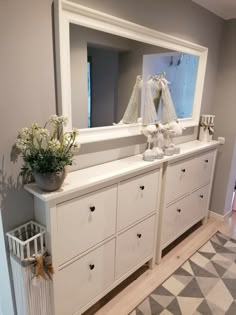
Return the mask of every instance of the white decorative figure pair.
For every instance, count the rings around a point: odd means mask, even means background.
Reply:
[[[153,77],[149,76],[145,86],[145,98],[143,121],[143,125],[148,125],[143,132],[147,136],[148,140],[148,148],[145,152],[143,158],[148,161],[152,160],[156,158],[161,158],[164,156],[162,148],[164,147],[165,154],[169,156],[180,153],[180,149],[173,144],[173,137],[182,135],[183,127],[178,121],[174,106],[168,86],[169,82],[165,79],[165,73],[161,73],[161,74]],[[161,106],[161,121],[163,125],[158,122],[157,113],[159,109],[159,106]],[[163,144],[164,140],[163,133],[166,135],[165,146]],[[153,143],[153,148],[151,151],[151,143]]]

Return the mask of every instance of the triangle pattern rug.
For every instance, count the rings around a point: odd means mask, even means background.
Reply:
[[[179,268],[163,283],[146,298],[136,309],[132,314],[141,315],[232,315],[236,315],[236,240],[230,238],[218,232]]]

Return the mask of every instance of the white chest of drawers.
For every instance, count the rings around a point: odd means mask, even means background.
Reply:
[[[157,244],[159,256],[157,254],[157,262],[159,262],[161,257],[161,251],[175,240],[196,223],[207,218],[208,214],[211,190],[217,150],[214,149],[207,152],[198,154],[183,160],[177,162],[173,161],[165,165],[162,185],[161,208],[158,242]]]
[[[149,262],[149,266],[153,267],[155,262],[160,262],[162,249],[167,246],[174,240],[197,222],[207,217],[216,153],[217,142],[206,143],[193,142],[181,145],[181,154],[152,162],[144,162],[140,155],[96,166],[68,174],[63,187],[60,191],[52,193],[42,193],[35,184],[27,185],[26,189],[34,195],[35,205],[35,219],[47,227],[48,250],[52,255],[55,272],[52,283],[53,289],[53,315],[80,315],[145,263]]]
[[[155,263],[155,259],[159,200],[162,174],[162,163],[149,164],[138,158],[135,166],[133,159],[129,158],[122,161],[117,161],[85,170],[78,171],[76,179],[74,174],[69,174],[62,191],[48,194],[40,192],[34,184],[26,188],[32,192],[34,186],[35,204],[35,219],[46,226],[48,235],[48,247],[52,255],[55,272],[53,277],[54,315],[64,315],[81,314],[121,282],[148,261],[151,268]]]

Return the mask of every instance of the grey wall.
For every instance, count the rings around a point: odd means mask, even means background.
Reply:
[[[79,128],[87,128],[88,124],[88,117],[87,104],[88,100],[87,87],[87,46],[91,45],[99,47],[102,46],[115,51],[122,50],[129,50],[131,41],[127,39],[120,37],[101,32],[76,25],[70,25],[70,47],[71,69],[71,86],[72,108],[72,114],[73,118],[72,121],[73,125]],[[105,125],[111,125],[106,120]],[[105,68],[104,72],[108,72],[109,69]],[[102,122],[100,118],[97,125]],[[114,122],[113,118],[111,122]]]
[[[92,89],[93,95],[92,100],[93,118],[93,127],[106,126],[112,125],[114,121],[117,123],[122,119],[130,98],[137,75],[142,74],[143,54],[149,54],[167,52],[168,50],[154,46],[95,30],[76,25],[70,25],[70,46],[71,68],[71,86],[73,125],[79,128],[87,128],[87,47],[93,47],[89,52],[91,56],[93,50],[92,75]],[[118,92],[111,93],[114,87],[117,70],[119,70],[118,80]],[[116,69],[115,61],[117,52],[119,52],[119,69]],[[108,55],[104,56],[105,52],[105,47]],[[117,97],[117,104],[114,104],[115,100]]]
[[[35,121],[42,123],[47,119],[49,115],[55,113],[55,96],[54,79],[53,56],[52,33],[51,6],[51,1],[46,0],[40,1],[35,0],[31,1],[27,0],[19,1],[10,0],[0,2],[0,39],[1,43],[0,56],[1,63],[0,82],[1,108],[0,135],[1,135],[0,148],[0,207],[2,210],[3,222],[5,229],[11,228],[16,224],[20,223],[31,217],[33,205],[31,197],[22,189],[18,175],[21,164],[21,160],[16,161],[12,150],[17,134],[18,129],[29,125]]]
[[[0,263],[0,315],[10,315],[14,314],[14,306],[12,300],[12,293],[10,284],[9,271],[5,246],[4,233],[3,234],[2,219],[0,215],[0,258],[1,256]]]
[[[183,55],[175,52],[164,54],[155,55],[157,54],[149,55],[145,55],[143,65],[144,71],[146,74],[153,75],[164,71],[166,74],[166,78],[170,83],[169,87],[175,108],[176,112],[178,118],[187,118],[192,116],[193,110],[195,90],[198,67],[198,62],[199,58],[196,56],[188,54]],[[170,66],[171,57],[174,65]],[[177,63],[180,59],[182,64],[178,65]]]
[[[88,54],[91,58],[91,78],[92,94],[92,112],[91,117],[92,127],[111,126],[115,122],[115,118],[117,105],[117,92],[118,70],[118,52],[113,50],[89,47]]]
[[[222,42],[222,46],[220,58],[218,79],[215,88],[215,97],[214,101],[213,112],[216,116],[215,122],[216,126],[216,136],[226,136],[226,142],[224,146],[220,147],[216,167],[216,174],[213,189],[211,208],[213,210],[220,214],[224,214],[231,210],[231,204],[234,185],[236,178],[236,154],[235,150],[236,130],[235,126],[236,108],[236,90],[235,86],[236,78],[236,64],[235,60],[236,54],[236,19],[225,22]]]
[[[41,123],[45,121],[49,115],[55,113],[55,99],[52,38],[51,1],[47,0],[24,0],[20,1],[9,0],[0,2],[0,96],[0,206],[4,228],[4,232],[25,221],[32,218],[33,214],[33,200],[23,189],[18,176],[21,164],[21,160],[16,161],[12,149],[17,133],[17,129],[30,124],[35,121]],[[1,276],[0,283],[0,294],[7,291],[7,284]],[[4,305],[10,303],[4,294]],[[7,310],[3,315],[12,315]],[[0,251],[0,261],[4,255]]]
[[[88,107],[83,105],[88,104],[87,84],[87,80],[81,80],[81,78],[87,78],[87,43],[83,40],[78,40],[77,32],[76,31],[76,26],[70,29],[70,51],[71,73],[71,95],[72,111],[72,115],[73,119],[72,120],[73,126],[76,126],[80,128],[88,128]]]
[[[117,118],[117,123],[122,119],[128,104],[136,81],[137,75],[144,75],[143,70],[143,56],[149,54],[154,54],[166,52],[169,52],[169,50],[159,47],[131,40],[130,41],[131,45],[131,49],[126,52],[121,52],[119,55],[119,70],[118,91],[118,95]],[[140,116],[143,109],[140,107]],[[141,107],[144,105],[141,103]]]

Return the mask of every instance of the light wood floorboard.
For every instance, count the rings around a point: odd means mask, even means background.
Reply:
[[[220,221],[214,218],[210,218],[207,223],[201,226],[173,249],[162,259],[161,263],[152,270],[149,269],[146,271],[134,281],[126,287],[118,294],[114,297],[104,306],[96,312],[96,315],[126,315],[133,311],[136,306],[141,302],[157,287],[164,281],[180,266],[192,255],[210,238],[219,230],[226,235],[236,238],[236,212],[231,217],[227,218],[225,222]]]

